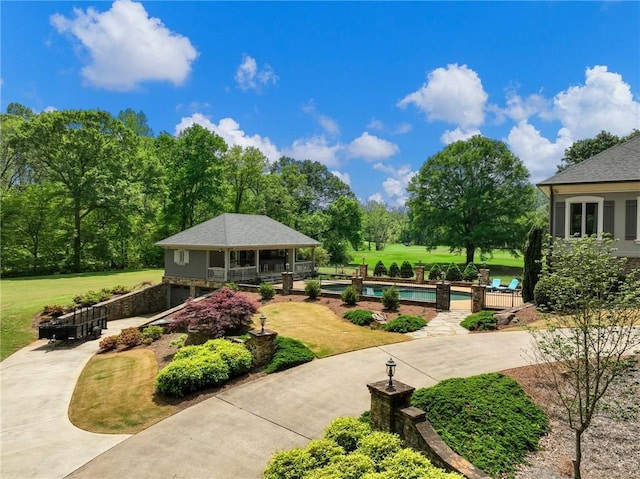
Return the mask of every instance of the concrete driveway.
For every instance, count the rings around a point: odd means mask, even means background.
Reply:
[[[67,412],[77,379],[87,362],[98,349],[98,341],[92,340],[81,342],[74,346],[51,348],[46,340],[38,340],[10,356],[0,363],[0,443],[1,447],[0,466],[0,476],[4,479],[50,479],[63,477],[105,451],[126,439],[130,435],[107,435],[90,433],[77,428],[69,421]],[[104,335],[117,335],[123,328],[140,325],[149,320],[143,316],[109,322]]]
[[[73,478],[186,478],[227,478],[240,479],[261,477],[261,471],[274,451],[303,445],[311,439],[321,436],[324,427],[334,418],[341,415],[358,415],[369,408],[370,400],[366,384],[385,379],[385,362],[392,356],[397,364],[396,379],[417,388],[429,386],[443,379],[467,376],[521,366],[530,363],[524,352],[531,347],[531,336],[525,332],[504,332],[498,333],[434,337],[353,352],[319,360],[239,386],[181,412],[129,438],[114,437],[114,446],[69,475]],[[40,452],[42,457],[56,453],[54,448]],[[92,455],[87,451],[75,464]],[[84,448],[84,443],[77,443],[78,450]],[[48,429],[42,435],[54,433]],[[50,478],[63,476],[50,474]]]

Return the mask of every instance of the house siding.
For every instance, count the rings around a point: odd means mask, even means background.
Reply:
[[[165,249],[165,276],[188,278],[195,279],[206,279],[207,269],[207,252],[202,250],[189,250],[189,261],[187,264],[183,265],[176,264],[174,260],[174,249]]]
[[[640,257],[640,245],[633,240],[626,239],[627,213],[627,200],[636,200],[639,192],[629,192],[627,193],[616,193],[594,194],[592,195],[604,198],[604,206],[603,229],[605,232],[613,226],[613,237],[617,240],[615,246],[618,250],[616,255],[636,258]],[[556,214],[553,235],[564,237],[565,229],[565,200],[579,195],[574,194],[564,195],[558,194],[554,196],[555,205],[554,206]],[[612,209],[614,214],[612,219],[610,216]]]

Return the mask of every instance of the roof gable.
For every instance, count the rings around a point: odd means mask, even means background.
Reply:
[[[633,181],[640,181],[640,134],[627,141],[614,146],[590,158],[572,166],[539,183],[538,186],[589,183],[609,183]]]
[[[215,248],[236,248],[283,247],[299,247],[320,246],[319,242],[264,215],[233,214],[225,213],[160,241],[154,244],[166,248],[176,247]]]

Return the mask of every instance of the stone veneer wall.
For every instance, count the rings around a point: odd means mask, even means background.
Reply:
[[[146,314],[159,312],[167,309],[167,302],[169,287],[169,283],[159,283],[159,284],[139,290],[99,303],[100,306],[106,307],[108,321],[113,320]]]
[[[640,257],[636,258],[632,257],[627,257],[627,262],[625,266],[625,271],[629,272],[634,269],[636,270],[640,270]]]

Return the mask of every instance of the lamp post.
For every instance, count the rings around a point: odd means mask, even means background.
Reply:
[[[394,391],[395,389],[392,378],[393,378],[395,372],[396,364],[391,357],[386,363],[386,367],[388,378],[389,376],[389,381],[386,387],[387,392],[388,391]]]
[[[261,331],[260,334],[264,334],[264,327],[266,323],[266,316],[263,312],[260,316]]]
[[[441,273],[441,281],[443,285],[445,282],[446,273],[447,272],[443,271]]]

